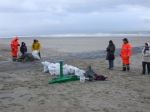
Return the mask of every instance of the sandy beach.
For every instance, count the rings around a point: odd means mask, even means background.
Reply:
[[[99,57],[99,53],[104,50],[105,50],[108,45],[109,40],[113,40],[115,45],[118,50],[122,44],[122,37],[113,38],[109,37],[103,38],[92,38],[37,38],[41,43],[42,47],[41,51],[42,59],[32,62],[12,62],[10,48],[10,44],[11,38],[0,39],[0,112],[150,112],[150,75],[141,75],[142,69],[142,54],[138,51],[133,52],[131,58],[131,71],[127,72],[122,72],[122,63],[120,57],[116,55],[114,63],[115,65],[114,70],[108,70],[108,63],[105,57]],[[68,64],[79,68],[86,71],[87,66],[91,65],[91,66],[96,73],[101,74],[108,77],[108,81],[99,81],[91,82],[87,81],[83,83],[79,81],[77,81],[62,83],[48,84],[48,82],[56,76],[52,76],[48,73],[43,73],[43,65],[40,63],[44,61],[54,62],[58,62],[60,59],[64,60],[64,64]],[[142,37],[134,38],[130,37],[129,40],[133,48],[134,47],[144,46],[145,41],[150,43],[150,37]],[[28,52],[32,52],[30,48],[34,38],[19,38],[19,43],[25,42],[28,48]],[[96,56],[92,58],[94,52]],[[90,55],[85,58],[83,57],[86,55]],[[19,51],[19,55],[22,55]]]

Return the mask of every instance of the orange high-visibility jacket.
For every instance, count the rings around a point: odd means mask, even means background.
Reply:
[[[20,44],[18,42],[18,37],[16,36],[11,42],[11,52],[18,52],[18,46],[20,46]]]
[[[131,43],[125,43],[127,44],[122,44],[122,49],[121,47],[120,54],[122,59],[128,59],[130,56],[132,52],[132,48],[130,44]]]

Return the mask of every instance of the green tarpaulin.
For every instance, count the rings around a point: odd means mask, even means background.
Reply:
[[[61,82],[73,81],[81,79],[77,76],[72,76],[66,75],[68,76],[59,77],[55,78],[48,82],[50,83],[47,84],[52,84],[58,82],[60,83]]]
[[[75,76],[71,75],[63,76],[63,61],[60,61],[60,77],[55,78],[48,82],[50,83],[47,84],[52,84],[57,82],[61,83],[62,82],[73,81],[81,79],[79,77],[74,75]]]

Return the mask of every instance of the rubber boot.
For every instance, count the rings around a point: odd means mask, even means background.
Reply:
[[[130,71],[130,64],[127,64],[127,71]]]
[[[13,56],[12,59],[12,61],[16,61],[17,57]]]
[[[121,67],[123,67],[122,71],[126,71],[126,65],[124,63],[123,66]]]

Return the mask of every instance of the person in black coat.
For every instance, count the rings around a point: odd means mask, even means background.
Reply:
[[[115,50],[116,49],[114,44],[112,40],[110,40],[109,43],[108,47],[106,49],[107,55],[106,60],[108,60],[109,64],[109,68],[107,69],[113,69],[114,65],[114,62],[113,62],[115,58],[114,54]]]
[[[27,48],[25,43],[23,41],[20,48],[20,52],[22,53],[23,56],[27,51]]]

